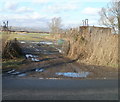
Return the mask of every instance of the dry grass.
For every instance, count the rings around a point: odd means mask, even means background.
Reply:
[[[1,45],[0,50],[0,55],[2,61],[2,53],[5,47],[10,36],[10,32],[0,32],[0,45],[1,43],[0,47]]]
[[[2,48],[3,50],[10,36],[10,32],[0,32],[2,33],[1,36],[2,44]]]
[[[71,48],[69,52],[68,57],[73,58],[71,59],[79,58],[78,62],[86,63],[87,64],[98,65],[107,66],[118,67],[118,35],[115,35],[111,34],[111,30],[107,28],[93,27],[81,27],[80,30],[75,29],[67,31],[66,34],[67,40],[69,40],[71,45],[70,48]]]

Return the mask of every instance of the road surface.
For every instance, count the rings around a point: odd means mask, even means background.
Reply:
[[[30,78],[26,79],[14,78],[3,78],[3,84],[2,82],[3,88],[3,100],[118,100],[118,80],[81,80],[59,79],[60,80],[46,79],[40,79]]]

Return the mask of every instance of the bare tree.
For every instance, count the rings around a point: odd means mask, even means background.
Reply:
[[[108,27],[111,27],[114,32],[117,33],[117,32],[120,33],[120,1],[118,0],[114,0],[109,3],[108,4],[106,8],[102,8],[100,12],[99,11],[100,17],[99,23]]]
[[[62,21],[60,17],[54,17],[49,24],[49,26],[51,33],[55,34],[56,32],[56,34],[60,33],[62,25],[61,23]]]

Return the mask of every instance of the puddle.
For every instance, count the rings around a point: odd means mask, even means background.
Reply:
[[[53,43],[54,42],[46,41],[40,41],[39,43],[41,44],[52,45]]]
[[[38,78],[41,79],[45,79],[43,78]]]
[[[17,76],[22,77],[27,75],[24,73],[20,74]]]
[[[40,53],[47,54],[58,54],[60,52],[58,50],[50,51],[44,50]]]
[[[31,58],[32,61],[38,62],[39,60],[35,58]]]
[[[89,72],[83,72],[79,73],[69,72],[59,72],[55,74],[60,75],[62,75],[68,77],[87,77],[89,74]]]
[[[45,70],[43,69],[39,69],[39,68],[34,71],[39,72],[43,72]]]
[[[30,45],[29,47],[34,47]]]
[[[39,49],[35,49],[37,51],[41,51]]]
[[[60,52],[58,53],[62,53],[62,50],[57,48],[56,49]]]
[[[15,69],[12,70],[7,72],[8,74],[15,75],[20,74],[20,72],[15,72]]]
[[[25,55],[27,59],[30,58],[31,58],[32,61],[38,62],[39,60],[35,58],[37,58],[39,57],[31,54],[27,54]]]
[[[26,56],[25,54],[26,58],[32,58],[35,57],[33,58],[37,57],[39,57],[31,54],[26,54]]]
[[[33,57],[33,55],[29,54],[24,55],[28,58],[31,57]]]
[[[19,43],[27,43],[23,41],[22,41]]]
[[[15,71],[15,69],[13,69],[13,70],[6,72],[10,74],[11,73]]]
[[[19,74],[21,72],[12,72],[14,73],[10,73],[13,75]]]

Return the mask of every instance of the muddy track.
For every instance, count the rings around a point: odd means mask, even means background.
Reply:
[[[34,42],[24,41],[19,41],[23,51],[25,58],[24,62],[25,64],[20,66],[18,69],[13,69],[4,73],[3,76],[8,77],[15,77],[22,76],[22,78],[32,77],[45,78],[70,78],[85,79],[83,78],[90,79],[106,79],[117,78],[117,70],[116,70],[112,68],[107,68],[102,66],[86,65],[81,63],[81,64],[76,63],[77,59],[71,60],[61,54],[62,51],[60,46],[55,43],[57,42],[49,41]],[[57,74],[58,73],[60,74]]]

